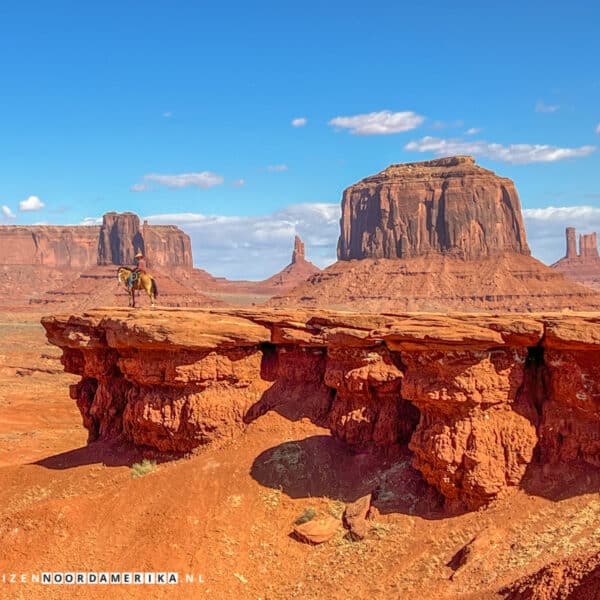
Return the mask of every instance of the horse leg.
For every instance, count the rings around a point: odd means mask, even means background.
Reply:
[[[150,286],[146,289],[148,295],[151,302],[151,308],[154,308],[155,306],[155,299],[154,294],[152,288],[152,282],[150,282]]]
[[[130,306],[133,308],[135,308],[135,291],[133,287],[132,286],[131,293],[131,302]]]

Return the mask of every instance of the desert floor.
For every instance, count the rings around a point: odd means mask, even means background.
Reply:
[[[305,420],[292,422],[273,411],[256,420],[237,438],[186,457],[160,461],[150,473],[134,479],[132,466],[143,459],[141,452],[97,442],[87,446],[87,435],[68,387],[77,380],[62,371],[59,350],[47,344],[37,313],[4,312],[0,314],[0,598],[21,599],[78,598],[220,598],[259,599],[436,598],[492,599],[505,597],[500,588],[550,562],[581,550],[590,552],[600,545],[600,483],[597,476],[575,471],[564,473],[531,469],[521,488],[479,512],[451,515],[445,514],[438,497],[410,465],[410,455],[387,459],[366,454],[353,455],[323,429]],[[330,542],[313,547],[299,542],[290,535],[294,521],[308,510],[340,516],[346,503],[376,489],[378,494],[370,535],[362,541],[350,541],[342,528]],[[2,583],[2,574],[37,574],[44,571],[87,572],[155,571],[194,575],[195,582],[161,586],[44,586],[34,583]],[[456,572],[457,552],[478,533],[496,530],[495,543],[476,551]]]

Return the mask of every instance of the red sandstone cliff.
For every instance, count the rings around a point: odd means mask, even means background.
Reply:
[[[337,262],[289,292],[280,294],[268,302],[270,306],[318,307],[376,312],[402,311],[491,310],[514,311],[557,310],[597,310],[600,306],[600,295],[573,283],[529,255],[518,195],[512,182],[474,164],[473,158],[460,156],[418,163],[393,166],[348,188],[343,194],[341,226]]]
[[[64,268],[83,269],[96,264],[97,258],[98,237],[100,228],[96,226],[0,226],[0,265],[28,265],[43,266],[53,268]]]
[[[191,244],[189,236],[177,227],[173,226],[153,226],[146,223],[140,225],[139,217],[133,213],[116,213],[112,212],[104,215],[98,238],[98,265],[133,265],[135,254],[139,251],[146,255],[149,268],[156,267],[182,267],[191,269],[193,265],[192,260]]]
[[[188,451],[200,445],[240,434],[248,423],[271,409],[294,420],[304,417],[329,427],[333,434],[355,449],[379,449],[391,454],[408,446],[421,475],[450,501],[475,509],[520,483],[530,465],[559,464],[585,469],[600,468],[600,320],[597,315],[534,315],[530,316],[453,314],[445,316],[411,314],[377,315],[332,312],[235,310],[137,311],[112,309],[69,316],[43,318],[49,341],[62,348],[65,370],[82,378],[71,390],[91,439],[120,439],[165,451]]]
[[[392,165],[380,173],[366,178],[345,190],[342,199],[341,231],[338,246],[338,256],[340,260],[371,258],[406,258],[437,252],[469,259],[476,259],[500,253],[511,252],[529,255],[519,198],[513,182],[475,164],[473,157],[458,156],[422,162]]]
[[[577,252],[576,241],[576,229],[569,226],[566,230],[566,239],[567,245],[565,257],[554,263],[551,267],[562,274],[569,279],[596,290],[600,292],[600,257],[598,251],[597,233],[584,235],[580,235],[579,242],[579,253]]]

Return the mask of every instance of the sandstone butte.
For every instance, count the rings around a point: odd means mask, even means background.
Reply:
[[[581,234],[579,238],[579,252],[577,252],[576,231],[572,226],[566,229],[566,254],[563,258],[551,265],[552,268],[565,275],[567,278],[594,289],[600,292],[600,258],[598,250],[598,241],[596,232],[589,234]]]
[[[585,469],[600,468],[600,314],[591,314],[389,314],[381,315],[300,310],[168,309],[151,311],[105,308],[69,316],[47,316],[42,319],[49,341],[62,349],[64,370],[82,377],[71,389],[90,439],[119,440],[167,453],[187,452],[205,444],[242,435],[248,423],[271,410],[293,420],[307,418],[330,429],[331,433],[356,451],[381,451],[388,456],[407,447],[412,451],[414,465],[451,505],[477,509],[520,484],[529,466],[546,464]]]
[[[394,165],[349,187],[343,192],[337,262],[288,293],[280,294],[268,303],[272,307],[319,307],[374,312],[398,311],[495,310],[505,311],[574,310],[597,310],[600,306],[600,296],[588,288],[576,284],[532,257],[527,243],[519,197],[512,181],[476,165],[472,157],[457,156],[423,162]]]
[[[271,296],[276,292],[286,292],[320,270],[304,257],[304,243],[296,237],[291,263],[279,273],[262,282],[235,282],[216,277],[194,267],[190,237],[176,226],[143,224],[137,215],[127,212],[119,214],[112,212],[104,215],[102,226],[0,226],[0,304],[5,305],[34,303],[41,309],[62,310],[66,308],[83,309],[95,306],[127,305],[127,293],[115,287],[115,266],[132,265],[137,251],[142,251],[147,257],[148,268],[157,279],[159,291],[159,303],[164,306],[197,306],[223,304],[220,300],[206,296],[205,292],[231,294],[259,294]]]

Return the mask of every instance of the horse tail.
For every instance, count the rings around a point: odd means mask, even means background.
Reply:
[[[156,282],[153,277],[152,280],[152,293],[155,298],[158,296],[158,290]]]

